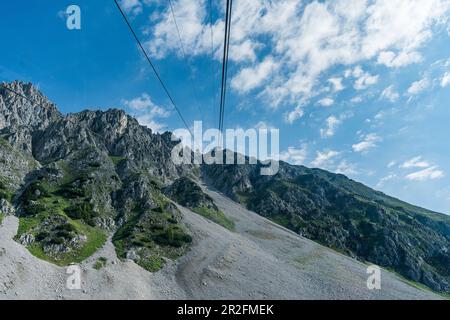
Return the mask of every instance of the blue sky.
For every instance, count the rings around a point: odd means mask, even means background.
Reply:
[[[303,1],[299,0],[234,0],[229,73],[229,86],[225,118],[225,128],[275,127],[280,129],[281,158],[291,163],[322,168],[341,173],[408,202],[450,214],[450,102],[450,0]],[[33,82],[66,113],[87,109],[124,108],[139,119],[141,123],[159,131],[181,128],[182,124],[129,33],[112,0],[80,1],[19,0],[4,2],[1,9],[2,48],[0,52],[0,81],[20,80]],[[121,0],[122,5],[187,121],[202,120],[207,127],[218,127],[218,102],[224,22],[224,1],[213,1],[212,29],[210,23],[208,0],[172,0],[188,62],[184,59],[172,17],[166,0]],[[81,7],[81,30],[67,30],[64,11],[71,3]],[[214,53],[211,52],[211,28],[213,32]],[[197,92],[195,100],[193,86]]]

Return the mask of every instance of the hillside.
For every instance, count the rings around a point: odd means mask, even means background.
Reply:
[[[0,228],[0,263],[3,271],[0,275],[0,299],[117,299],[372,299],[441,299],[438,295],[412,286],[397,276],[385,270],[381,274],[381,290],[368,290],[366,286],[367,276],[366,265],[302,237],[244,208],[238,204],[204,186],[204,191],[211,197],[222,212],[236,223],[233,232],[183,207],[179,206],[185,225],[194,239],[189,251],[182,258],[167,262],[164,268],[156,272],[149,272],[139,267],[130,260],[119,259],[111,241],[107,240],[104,246],[80,264],[84,283],[81,290],[67,290],[66,285],[66,269],[33,257],[21,244],[12,240],[18,226],[17,217],[8,216]],[[101,267],[97,267],[98,261],[106,261]]]
[[[311,169],[301,166],[294,166],[281,161],[279,174],[270,177],[259,175],[259,165],[231,166],[203,166],[203,173],[209,182],[226,195],[247,206],[247,208],[284,226],[301,235],[356,258],[377,264],[395,271],[411,280],[422,283],[437,291],[450,292],[450,217],[411,205],[369,188],[344,176],[317,169]]]

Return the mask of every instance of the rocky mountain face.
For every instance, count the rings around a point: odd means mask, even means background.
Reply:
[[[448,216],[421,209],[382,194],[343,176],[320,170],[280,163],[280,172],[274,176],[259,176],[260,165],[214,165],[198,167],[187,165],[175,166],[170,158],[172,149],[177,142],[171,141],[171,133],[156,134],[120,110],[88,111],[67,115],[60,114],[54,105],[31,84],[15,82],[5,85],[31,99],[35,104],[0,87],[0,214],[16,214],[21,220],[16,240],[26,246],[35,256],[60,265],[82,261],[98,249],[110,233],[119,257],[131,259],[149,271],[160,269],[168,259],[176,259],[188,250],[192,239],[185,227],[174,201],[233,231],[234,222],[225,216],[197,182],[202,179],[233,199],[244,204],[250,209],[302,235],[354,257],[392,269],[409,279],[422,283],[437,291],[450,293],[450,220]]]
[[[394,270],[408,279],[422,283],[437,291],[450,293],[450,217],[413,206],[367,187],[344,176],[317,169],[311,169],[301,166],[295,166],[280,162],[280,172],[273,176],[259,176],[260,165],[228,166],[216,165],[203,167],[202,171],[205,178],[219,190],[235,200],[246,204],[247,208],[284,226],[302,235],[353,257]]]
[[[5,89],[0,87],[0,196],[2,200],[2,211],[11,213],[11,207],[20,218],[20,226],[16,238],[37,256],[61,265],[85,259],[102,245],[110,231],[115,231],[114,241],[120,257],[128,257],[149,270],[156,270],[164,264],[165,260],[179,256],[188,248],[191,239],[181,222],[179,212],[162,193],[162,187],[193,170],[190,166],[175,166],[170,159],[170,153],[176,142],[172,142],[170,133],[154,134],[151,130],[139,125],[137,121],[120,110],[88,111],[63,116],[48,99],[30,84],[12,82],[7,87],[37,103],[31,102]]]

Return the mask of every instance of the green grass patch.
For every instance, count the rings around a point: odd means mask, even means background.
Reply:
[[[84,230],[84,234],[87,236],[87,240],[82,247],[78,249],[74,249],[67,253],[63,253],[56,257],[49,256],[45,254],[41,245],[35,242],[31,245],[27,247],[31,254],[35,256],[40,259],[50,262],[59,266],[66,266],[72,263],[79,263],[83,261],[89,257],[102,247],[106,241],[107,237],[104,231],[97,228],[93,228],[89,226],[83,225],[79,225],[78,227]]]
[[[113,162],[115,166],[116,166],[122,161],[126,159],[126,157],[120,156],[110,156],[111,161]]]
[[[6,183],[0,180],[0,199],[4,199],[8,201],[8,202],[12,202],[13,195],[13,191],[12,193],[6,186]]]
[[[107,260],[107,258],[103,257],[99,257],[96,262],[95,262],[93,267],[95,270],[99,270],[106,266]]]
[[[62,171],[65,174],[60,182],[61,185],[67,184],[75,180],[75,176],[74,171],[70,166],[68,162],[63,160],[61,160],[57,162],[58,166]]]
[[[227,217],[223,212],[214,210],[214,209],[203,207],[198,207],[200,208],[196,208],[192,209],[194,212],[220,225],[231,231],[234,231],[235,227],[235,225],[234,221]]]
[[[155,272],[161,269],[164,265],[164,260],[158,255],[151,255],[151,256],[144,260],[139,261],[138,264],[145,269],[151,272]]]
[[[8,201],[8,202],[12,202],[13,194],[13,193],[7,190],[1,190],[0,188],[0,199],[4,199]]]
[[[141,267],[151,272],[157,271],[163,267],[165,263],[165,259],[176,259],[185,253],[189,245],[192,241],[192,237],[188,234],[183,226],[178,223],[177,215],[173,213],[174,208],[168,208],[173,205],[163,196],[155,192],[152,199],[156,202],[162,205],[152,210],[144,210],[137,203],[131,212],[132,216],[128,218],[127,222],[118,229],[112,239],[116,250],[117,256],[121,259],[126,259],[128,251],[133,250],[137,256],[133,260]]]
[[[34,255],[39,258],[53,263],[62,266],[72,263],[78,263],[86,259],[98,250],[105,242],[107,237],[104,231],[97,227],[88,226],[80,220],[73,220],[64,213],[70,204],[67,200],[60,196],[50,195],[51,196],[41,198],[37,200],[37,205],[39,209],[35,214],[19,217],[19,228],[15,240],[19,239],[24,233],[30,233],[36,236],[34,231],[45,218],[56,215],[60,215],[67,218],[69,223],[77,233],[85,235],[88,238],[81,248],[71,250],[70,252],[61,254],[56,257],[47,256],[44,252],[41,244],[37,242],[27,248]]]
[[[176,225],[169,225],[168,227],[161,230],[155,230],[152,236],[152,240],[159,245],[164,246],[168,246],[176,248],[181,248],[184,244],[192,242],[192,237],[185,232],[180,226]]]
[[[247,205],[248,202],[250,197],[247,193],[240,192],[236,192],[238,193],[236,194],[239,202],[240,203],[244,205]]]
[[[90,256],[103,246],[107,238],[106,232],[93,224],[92,220],[96,214],[93,210],[92,206],[85,198],[90,195],[81,187],[89,178],[86,172],[71,172],[67,162],[61,161],[57,164],[64,172],[64,177],[60,183],[52,183],[45,179],[39,179],[28,186],[19,199],[25,211],[19,218],[19,227],[15,240],[27,233],[32,234],[35,238],[35,242],[28,247],[29,251],[37,257],[60,266],[81,262]],[[65,244],[71,251],[64,253],[54,251],[51,255],[44,253],[44,245]],[[69,241],[77,236],[83,236],[87,239],[78,241],[79,247],[75,246]],[[42,224],[43,220],[48,220],[47,224]]]
[[[276,215],[269,217],[270,220],[284,227],[287,227],[287,229],[290,225],[290,220],[288,216],[284,215]]]
[[[35,216],[33,217],[19,217],[19,225],[17,233],[15,238],[18,239],[24,234],[27,233],[39,225],[39,224],[42,219],[42,217]]]

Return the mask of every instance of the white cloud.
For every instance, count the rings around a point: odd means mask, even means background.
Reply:
[[[378,0],[372,1],[360,0],[314,1],[306,3],[300,0],[254,0],[250,1],[237,1],[233,9],[233,20],[231,36],[230,59],[254,71],[265,61],[267,56],[272,57],[280,65],[276,72],[270,72],[258,78],[265,81],[244,82],[244,92],[257,88],[266,83],[259,96],[274,106],[296,102],[307,99],[316,94],[315,86],[320,85],[319,77],[333,67],[340,65],[350,67],[363,62],[378,62],[390,67],[397,67],[421,61],[420,50],[431,37],[434,25],[447,21],[450,4],[449,0]],[[188,55],[209,55],[211,50],[209,35],[209,17],[207,13],[207,1],[178,0],[173,2]],[[176,31],[167,9],[160,14],[158,22],[150,31],[151,39],[146,43],[153,55],[160,58],[179,51]],[[224,24],[222,19],[213,22],[214,41],[217,45],[215,49],[215,59],[220,60]],[[354,87],[360,90],[378,82],[378,75],[362,74],[356,79]],[[236,84],[233,88],[241,90]]]
[[[144,115],[137,116],[136,118],[141,125],[150,128],[152,131],[157,132],[162,132],[166,130],[167,128],[167,126],[154,120],[152,115],[148,114],[144,114]]]
[[[320,106],[327,107],[332,106],[334,104],[334,100],[328,97],[326,98],[324,98],[318,101],[318,103]]]
[[[166,125],[159,123],[154,119],[161,118],[166,118],[170,116],[170,112],[164,108],[155,104],[151,99],[149,95],[144,92],[141,96],[134,98],[130,100],[122,100],[122,102],[126,107],[136,118],[140,124],[148,127],[154,131],[159,132],[166,128]]]
[[[384,186],[386,182],[387,182],[396,178],[397,178],[397,175],[395,174],[390,174],[380,179],[376,186],[378,188],[380,188]]]
[[[336,173],[346,175],[357,175],[358,173],[357,168],[356,170],[356,165],[349,163],[345,160],[341,160],[334,172]]]
[[[412,173],[407,175],[405,179],[416,181],[423,181],[435,179],[439,179],[443,177],[444,177],[444,172],[440,170],[439,170],[437,166],[433,166],[423,170]]]
[[[230,50],[229,54],[232,59],[233,60],[237,62],[255,61],[256,59],[256,50],[261,47],[260,46],[259,44],[250,40],[247,40],[243,42],[238,44],[234,44],[230,45]]]
[[[394,167],[397,163],[396,161],[392,161],[388,163],[387,167],[390,168]]]
[[[255,129],[263,129],[268,130],[273,129],[275,128],[264,121],[261,121],[259,122],[255,125]]]
[[[327,150],[325,151],[317,151],[315,159],[309,164],[313,167],[320,168],[334,172],[339,174],[350,175],[355,175],[359,174],[356,164],[350,163],[346,159],[341,159],[341,153],[337,151],[333,150]]]
[[[211,48],[209,24],[202,23],[207,20],[206,1],[179,0],[177,1],[172,1],[174,12],[177,18],[177,22],[181,35],[186,54],[192,56],[203,54],[211,54]],[[165,57],[170,53],[175,53],[178,57],[182,58],[183,56],[181,51],[177,32],[170,9],[168,4],[163,12],[158,12],[156,25],[153,25],[146,30],[152,37],[144,43],[153,57],[160,59]],[[219,44],[223,43],[224,22],[219,20],[212,26],[214,35],[214,43]],[[220,56],[220,47],[216,46],[216,50],[215,55],[218,60]]]
[[[385,119],[386,113],[385,111],[381,111],[377,113],[374,117],[375,120],[379,121],[383,120],[384,117]]]
[[[433,23],[441,22],[441,18],[445,17],[445,13],[449,7],[448,1],[396,0],[377,0],[369,8],[369,17],[366,24],[366,28],[368,35],[363,42],[363,49],[367,55],[378,54],[383,53],[381,60],[389,65],[395,66],[400,66],[404,64],[408,64],[418,59],[418,53],[415,51],[422,46],[432,35],[431,30]]]
[[[294,123],[297,120],[302,117],[303,117],[304,113],[303,109],[299,106],[297,106],[294,110],[285,114],[285,121],[290,124]]]
[[[291,163],[291,164],[300,165],[304,164],[307,157],[307,153],[308,153],[306,144],[302,144],[301,148],[289,147],[288,150],[280,153],[280,160]]]
[[[143,10],[143,5],[140,0],[121,0],[120,3],[121,6],[123,10],[127,13],[131,13],[132,15],[136,15],[140,14]]]
[[[325,151],[323,152],[317,151],[316,157],[311,163],[312,166],[317,167],[322,167],[330,165],[335,157],[337,157],[340,153],[336,151],[331,150],[329,151]]]
[[[364,136],[363,135],[363,140],[360,142],[351,146],[355,152],[363,153],[361,152],[366,152],[370,149],[374,148],[377,146],[377,142],[379,142],[382,140],[378,135],[374,134],[368,134]]]
[[[416,51],[409,52],[407,51],[402,51],[397,54],[391,51],[384,51],[379,54],[377,62],[384,65],[388,67],[401,67],[405,66],[422,61],[422,55]]]
[[[328,79],[328,82],[332,84],[334,93],[335,92],[341,91],[345,88],[344,87],[342,83],[343,78],[332,78]]]
[[[360,96],[356,96],[352,98],[351,101],[353,103],[357,104],[362,102],[363,100],[364,99]]]
[[[352,77],[356,78],[355,82],[354,87],[357,90],[361,90],[365,89],[370,86],[375,84],[378,82],[379,76],[377,75],[375,76],[371,75],[367,72],[363,71],[363,70],[360,66],[356,66],[352,73]]]
[[[430,84],[428,79],[426,78],[425,78],[418,81],[413,82],[407,91],[409,95],[416,95],[420,93],[426,89],[429,85]]]
[[[231,82],[231,86],[238,92],[242,94],[254,89],[262,85],[276,68],[277,67],[275,63],[271,57],[267,57],[263,62],[259,64],[254,67],[244,68],[233,78]]]
[[[450,84],[450,72],[446,72],[442,78],[441,81],[441,87],[444,88]]]
[[[393,86],[390,86],[386,88],[382,91],[381,98],[383,98],[389,100],[390,102],[394,102],[398,100],[400,95],[399,94],[399,93],[395,91]]]
[[[425,168],[430,166],[430,163],[427,162],[422,160],[422,156],[418,156],[406,161],[402,164],[401,163],[400,168],[408,169],[409,168]]]
[[[338,127],[342,124],[343,120],[347,118],[347,114],[343,114],[338,117],[334,116],[329,116],[326,120],[326,127],[321,129],[320,130],[320,134],[322,138],[330,137],[334,136],[335,133]]]
[[[444,176],[444,172],[438,168],[439,167],[427,161],[423,161],[422,156],[418,156],[406,161],[398,167],[405,169],[420,168],[421,170],[408,174],[405,178],[409,180],[422,181],[441,178]]]

